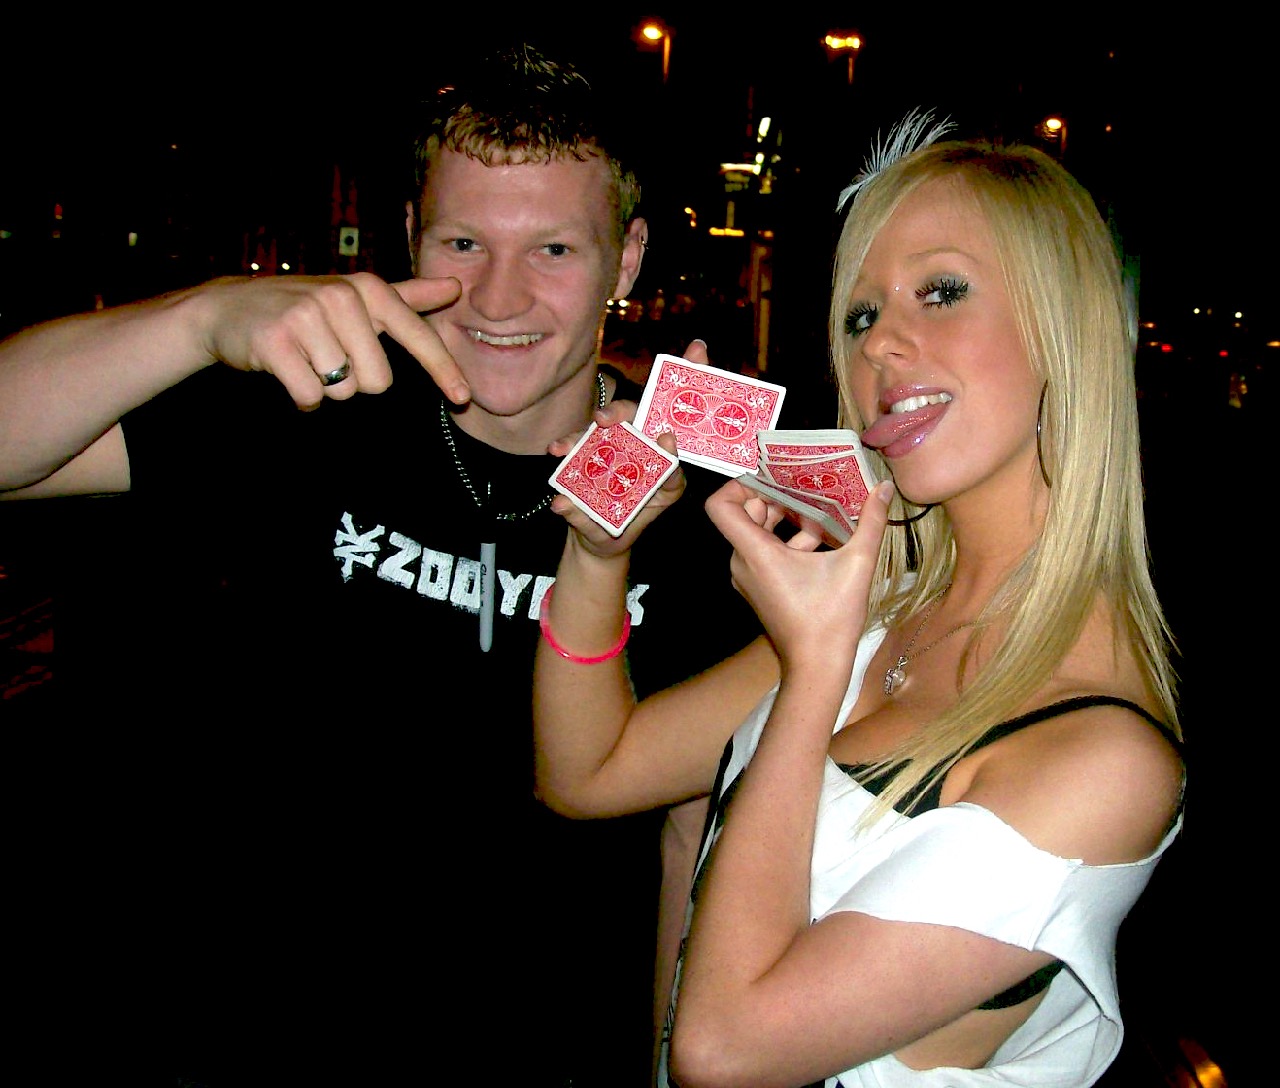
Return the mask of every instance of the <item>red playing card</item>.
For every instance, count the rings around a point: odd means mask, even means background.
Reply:
[[[756,470],[759,456],[757,433],[774,428],[785,396],[784,387],[669,355],[658,355],[653,366],[637,412],[636,429],[649,438],[665,432],[674,432],[680,458],[733,477]]]
[[[829,430],[787,430],[762,432],[757,436],[762,458],[768,462],[775,460],[809,460],[847,453],[862,447],[853,430],[833,429]]]
[[[678,459],[641,434],[629,423],[623,422],[607,429],[592,423],[549,480],[551,486],[568,497],[594,521],[614,537],[620,536],[647,501],[677,467]]]
[[[788,520],[822,539],[826,544],[833,548],[839,547],[852,536],[853,527],[837,502],[819,495],[795,493],[776,486],[757,475],[745,474],[737,478],[741,484],[752,489],[781,506]]]
[[[767,444],[762,443],[763,455],[769,462],[782,461],[814,461],[851,452],[854,447],[847,445],[834,445],[810,446]]]
[[[827,458],[821,461],[768,463],[761,468],[761,476],[787,490],[817,495],[836,501],[850,518],[857,519],[868,494],[868,486],[865,481],[863,467],[855,454],[851,452],[840,456]]]

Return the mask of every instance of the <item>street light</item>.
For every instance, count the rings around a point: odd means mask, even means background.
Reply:
[[[1038,127],[1039,135],[1044,139],[1058,144],[1058,157],[1060,161],[1064,159],[1067,140],[1067,123],[1063,118],[1056,116],[1051,116],[1044,119]]]
[[[662,77],[664,86],[668,80],[672,33],[671,29],[661,22],[656,20],[650,20],[643,24],[640,30],[640,36],[643,41],[649,44],[662,43]]]
[[[841,53],[847,54],[847,62],[848,84],[852,87],[854,72],[854,65],[857,54],[863,44],[863,39],[856,31],[846,30],[833,30],[824,37],[823,42],[833,60]]]

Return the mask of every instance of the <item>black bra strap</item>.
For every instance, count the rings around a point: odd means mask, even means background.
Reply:
[[[1183,745],[1170,728],[1139,705],[1123,698],[1105,695],[1091,695],[1065,699],[1036,709],[997,725],[987,732],[970,751],[971,752],[1025,727],[1079,710],[1099,706],[1115,706],[1127,709],[1140,716],[1160,732],[1182,757]]]
[[[1131,710],[1152,725],[1176,750],[1180,758],[1184,758],[1183,745],[1168,727],[1140,706],[1128,700],[1109,695],[1091,695],[1065,699],[1033,710],[992,727],[968,750],[967,755],[1022,729],[1056,717],[1096,706],[1115,706]],[[915,815],[938,807],[943,784],[940,780],[925,788],[930,776],[926,774],[919,784],[894,806],[899,813]],[[861,781],[862,786],[878,796],[902,769],[893,768]],[[868,768],[869,764],[841,765],[841,769],[852,776],[858,776]]]
[[[1019,1004],[1046,989],[1063,967],[1063,961],[1054,960],[1025,978],[1020,982],[1000,993],[976,1007],[981,1010],[991,1010],[1007,1008]]]

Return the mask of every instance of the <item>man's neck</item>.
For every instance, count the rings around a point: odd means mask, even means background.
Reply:
[[[597,366],[593,363],[547,396],[516,415],[495,415],[474,404],[453,412],[453,422],[468,436],[503,452],[517,454],[545,454],[551,442],[561,438],[576,437],[587,427],[598,404]]]

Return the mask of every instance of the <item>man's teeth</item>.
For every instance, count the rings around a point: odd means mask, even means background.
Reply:
[[[501,336],[486,333],[477,329],[471,329],[470,335],[474,341],[493,346],[528,346],[537,342],[542,338],[542,334],[528,333]]]
[[[930,405],[943,404],[951,402],[952,396],[946,393],[914,396],[894,403],[889,410],[891,414],[901,414],[911,412]]]

